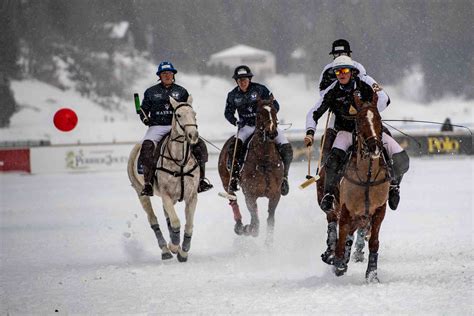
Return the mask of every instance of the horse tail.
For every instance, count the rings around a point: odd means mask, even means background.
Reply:
[[[144,210],[149,214],[150,211],[153,212],[150,196],[144,196],[140,195],[141,189],[142,191],[143,183],[139,179],[137,175],[136,168],[136,161],[141,149],[141,144],[136,144],[132,149],[128,161],[127,166],[127,170],[128,176],[132,186],[135,190],[137,194],[141,204]],[[155,223],[150,223],[153,224]]]
[[[136,160],[141,148],[141,144],[135,144],[130,153],[127,166],[127,171],[130,182],[133,188],[139,193],[143,185],[139,180],[137,176],[136,167]]]

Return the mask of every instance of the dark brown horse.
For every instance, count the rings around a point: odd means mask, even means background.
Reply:
[[[243,225],[239,206],[236,199],[230,199],[229,201],[233,211],[235,223],[234,230],[238,235],[244,234],[256,237],[259,233],[259,221],[257,205],[257,198],[266,197],[269,201],[268,205],[267,234],[266,243],[272,243],[273,239],[274,221],[275,223],[274,215],[281,196],[281,186],[283,178],[283,164],[279,154],[274,140],[277,135],[277,118],[276,111],[273,105],[273,99],[269,100],[259,100],[257,107],[256,126],[255,131],[249,142],[246,157],[240,175],[240,183],[251,218],[250,224]],[[223,186],[229,196],[234,195],[234,192],[229,191],[230,171],[228,167],[230,158],[228,148],[233,138],[232,136],[225,144],[219,156],[219,164],[218,169]]]
[[[350,158],[339,187],[339,200],[338,207],[340,212],[339,225],[339,234],[335,250],[334,266],[336,275],[341,277],[347,270],[352,242],[347,242],[347,237],[353,235],[356,229],[370,227],[369,252],[368,266],[366,272],[366,281],[371,282],[378,282],[377,271],[377,265],[379,242],[378,238],[381,225],[385,215],[389,186],[389,173],[383,158],[382,127],[381,118],[376,106],[377,98],[375,94],[372,102],[362,103],[356,94],[355,103],[357,109],[356,122],[356,139],[355,150]]]

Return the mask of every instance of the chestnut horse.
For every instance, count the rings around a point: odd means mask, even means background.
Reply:
[[[356,229],[370,226],[369,257],[366,273],[366,281],[371,282],[378,282],[377,271],[377,265],[379,242],[378,238],[381,225],[385,215],[390,176],[383,157],[382,128],[381,118],[377,108],[377,98],[375,93],[372,102],[362,103],[358,95],[355,95],[355,103],[357,111],[356,118],[356,139],[355,150],[350,158],[339,187],[339,208],[340,212],[338,238],[335,250],[334,267],[335,275],[342,276],[347,270],[352,242],[347,242],[347,237],[353,234]]]
[[[256,125],[255,131],[248,144],[246,157],[240,173],[240,183],[251,218],[250,224],[243,225],[239,206],[236,199],[228,199],[233,211],[235,223],[234,230],[238,235],[251,235],[255,237],[259,235],[259,221],[257,205],[257,199],[263,197],[268,198],[268,210],[266,243],[270,245],[273,241],[273,235],[275,219],[274,220],[275,212],[281,196],[281,186],[283,179],[283,163],[274,140],[277,135],[277,126],[278,124],[276,110],[273,105],[273,99],[268,100],[258,100],[257,106]],[[229,152],[228,148],[233,138],[232,136],[225,144],[219,156],[219,161],[218,170],[224,188],[229,196],[235,196],[233,192],[229,191],[229,183],[231,174],[228,166],[229,158]]]

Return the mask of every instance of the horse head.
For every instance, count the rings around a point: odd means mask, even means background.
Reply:
[[[274,99],[272,95],[271,98],[267,100],[257,99],[256,129],[262,132],[266,136],[273,140],[277,136],[278,132],[277,130],[278,124],[277,116],[275,106],[274,108],[273,103]]]
[[[363,157],[368,157],[369,155],[374,159],[379,158],[383,148],[382,137],[382,123],[380,114],[377,108],[378,95],[375,92],[371,102],[361,100],[360,94],[357,90],[354,94],[354,98],[357,111],[356,118],[356,131],[359,143],[361,147]]]
[[[187,142],[191,144],[197,144],[199,136],[196,119],[196,113],[191,106],[193,101],[192,96],[189,96],[186,102],[177,102],[174,98],[170,97],[170,102],[174,110],[173,123],[173,130],[175,130],[179,136],[184,136]]]

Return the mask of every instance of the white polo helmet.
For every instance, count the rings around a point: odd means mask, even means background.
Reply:
[[[335,69],[346,68],[355,69],[354,63],[351,58],[351,57],[343,55],[339,56],[340,57],[335,58],[332,64],[332,67],[335,71]]]

